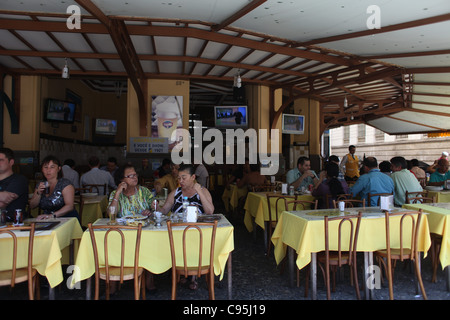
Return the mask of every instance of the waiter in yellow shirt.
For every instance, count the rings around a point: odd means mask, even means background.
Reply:
[[[340,169],[343,173],[346,181],[355,181],[359,178],[360,174],[360,162],[358,158],[355,154],[356,148],[354,145],[350,145],[349,148],[349,153],[345,156],[343,158],[340,164]]]

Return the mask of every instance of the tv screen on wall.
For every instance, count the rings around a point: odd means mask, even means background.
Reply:
[[[304,121],[305,117],[303,115],[289,114],[283,114],[282,121],[282,133],[289,134],[304,134],[304,125],[305,125]]]
[[[117,133],[117,120],[109,119],[100,119],[100,118],[95,120],[95,134],[106,135],[116,135]]]
[[[248,121],[247,106],[215,106],[215,123],[216,127],[223,128],[248,128]]]
[[[44,120],[47,121],[52,122],[73,123],[74,119],[76,104],[68,101],[53,99],[47,99],[44,110]]]

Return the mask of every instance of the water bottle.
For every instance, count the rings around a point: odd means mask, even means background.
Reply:
[[[182,213],[183,217],[182,218],[183,222],[186,222],[187,212],[187,208],[189,205],[189,201],[187,196],[184,196],[183,198],[182,209]]]

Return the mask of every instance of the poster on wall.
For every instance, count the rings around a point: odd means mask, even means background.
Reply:
[[[151,133],[152,137],[157,138],[168,138],[168,149],[171,151],[178,141],[179,136],[177,133],[177,129],[183,128],[183,96],[152,96]]]
[[[151,154],[168,153],[168,142],[167,138],[163,138],[141,137],[130,137],[130,142],[129,144],[131,153],[146,153]]]

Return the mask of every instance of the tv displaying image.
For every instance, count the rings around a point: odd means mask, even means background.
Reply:
[[[53,99],[48,99],[45,106],[44,111],[44,120],[53,122],[74,123],[74,119],[76,104],[68,101]]]
[[[95,124],[95,134],[108,135],[113,135],[117,134],[117,120],[107,119],[96,119]]]
[[[287,114],[283,114],[282,121],[282,133],[289,134],[304,134],[304,122],[305,118],[303,115]]]
[[[216,127],[227,128],[244,128],[248,127],[248,121],[247,106],[215,106],[215,123]]]

